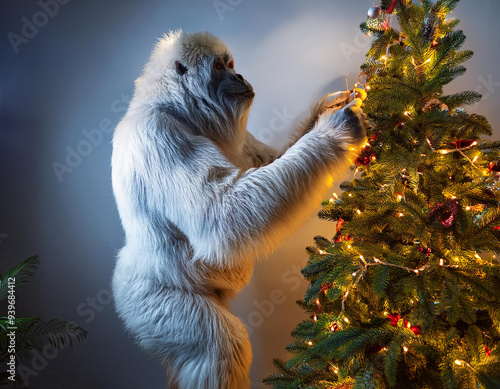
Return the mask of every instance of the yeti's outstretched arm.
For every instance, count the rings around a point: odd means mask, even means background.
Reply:
[[[166,216],[188,237],[193,250],[194,258],[221,267],[233,266],[244,260],[266,255],[278,246],[286,236],[301,224],[318,204],[331,182],[332,175],[343,171],[365,140],[366,118],[359,108],[362,101],[358,99],[338,112],[328,112],[320,115],[313,128],[301,138],[280,157],[267,165],[240,173],[237,168],[228,164],[226,160],[209,141],[191,148],[189,161],[200,161],[194,166],[187,166],[171,171],[169,196]]]

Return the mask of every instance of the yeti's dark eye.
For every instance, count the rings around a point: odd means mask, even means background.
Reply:
[[[234,69],[234,62],[232,59],[228,64],[228,68],[230,69]]]
[[[214,68],[219,71],[224,70],[224,64],[220,61],[215,61],[214,64]]]

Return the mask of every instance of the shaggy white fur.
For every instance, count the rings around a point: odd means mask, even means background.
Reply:
[[[311,117],[298,131],[297,139],[281,152],[259,142],[245,128],[253,96],[250,85],[228,65],[220,74],[214,68],[214,61],[230,62],[232,56],[225,44],[209,33],[190,34],[178,31],[164,36],[156,46],[142,76],[136,82],[136,90],[127,113],[117,127],[113,139],[112,174],[113,188],[126,237],[125,245],[119,253],[113,278],[113,288],[116,310],[141,347],[160,358],[167,372],[168,388],[193,389],[237,389],[249,387],[248,374],[251,362],[251,347],[245,327],[228,309],[228,299],[233,297],[249,282],[254,261],[269,254],[307,218],[318,205],[334,174],[343,172],[365,140],[366,118],[360,108],[361,101],[357,99],[345,107],[330,109],[331,105],[345,101],[350,92],[342,92],[324,97],[313,109]],[[246,98],[232,96],[233,80],[240,88],[248,88]]]

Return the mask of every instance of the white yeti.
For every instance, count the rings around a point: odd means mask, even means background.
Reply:
[[[127,241],[119,253],[113,278],[113,290],[117,312],[142,347],[160,358],[167,372],[168,388],[193,389],[237,389],[249,387],[248,374],[251,362],[251,347],[245,327],[228,309],[228,299],[233,297],[249,282],[254,261],[269,254],[307,218],[318,205],[332,180],[332,175],[344,171],[365,140],[366,117],[360,109],[361,101],[356,99],[343,108],[350,92],[341,92],[327,96],[316,105],[310,118],[298,132],[298,139],[281,152],[259,142],[245,128],[254,94],[251,85],[234,70],[234,63],[226,44],[207,32],[193,34],[177,31],[163,37],[156,46],[142,76],[137,80],[135,93],[125,116],[116,128],[113,139],[112,174],[113,188]]]

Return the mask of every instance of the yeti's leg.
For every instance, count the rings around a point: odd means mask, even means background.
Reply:
[[[183,314],[188,311],[192,313],[191,318],[186,320],[178,329],[181,333],[172,336],[161,354],[165,355],[166,370],[173,383],[166,385],[168,389],[176,388],[181,389],[250,389],[250,383],[248,377],[252,356],[250,343],[247,332],[240,320],[216,300],[209,296],[195,295],[190,298],[188,303],[186,296],[182,296],[183,304]],[[177,338],[178,342],[173,341]]]

